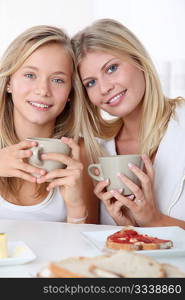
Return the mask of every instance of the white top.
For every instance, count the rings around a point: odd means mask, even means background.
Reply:
[[[23,220],[27,220],[48,221],[65,222],[66,220],[66,209],[64,201],[61,196],[59,189],[60,188],[55,188],[54,190],[50,192],[46,198],[41,202],[39,204],[28,206],[22,206],[13,204],[7,201],[0,196],[0,220],[2,219]]]
[[[175,218],[180,219],[185,221],[185,103],[176,108],[176,113],[175,118],[171,118],[164,136],[162,139],[157,151],[154,163],[155,177],[154,188],[156,200],[158,204],[160,211],[164,214]],[[114,220],[108,214],[104,205],[101,200],[101,207],[100,220],[101,224],[115,224]],[[105,141],[101,140],[101,145],[104,146],[107,151],[110,155],[116,155],[115,140]]]

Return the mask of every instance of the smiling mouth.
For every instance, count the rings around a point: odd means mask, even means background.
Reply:
[[[126,88],[125,90],[115,96],[107,101],[106,103],[105,101],[105,104],[109,104],[113,103],[117,101],[123,96],[126,94],[127,90]]]
[[[36,108],[41,109],[47,110],[51,107],[53,106],[48,104],[35,102],[33,101],[27,101],[30,105]]]

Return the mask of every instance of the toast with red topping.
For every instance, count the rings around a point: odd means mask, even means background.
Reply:
[[[149,236],[145,234],[140,234],[135,230],[127,227],[107,237],[106,242],[106,247],[111,249],[118,250],[149,250],[164,249],[168,249],[173,247],[173,242],[170,240],[160,239],[156,237]]]

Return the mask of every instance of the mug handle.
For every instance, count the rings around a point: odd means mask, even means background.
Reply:
[[[88,167],[88,172],[89,176],[90,176],[94,179],[98,181],[103,181],[104,179],[102,171],[101,166],[100,164],[90,164]],[[91,169],[94,169],[92,168],[97,168],[99,170],[100,174],[98,175],[94,175],[91,171]]]
[[[38,166],[42,166],[43,164],[43,162],[40,158],[41,155],[43,151],[43,148],[39,146],[35,147],[32,149],[32,151],[35,161],[35,164],[33,165]]]

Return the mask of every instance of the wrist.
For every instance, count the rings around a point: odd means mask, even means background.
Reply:
[[[153,219],[152,217],[152,220],[147,224],[145,224],[145,227],[159,227],[164,226],[164,215],[160,212],[157,214],[156,215]]]
[[[72,209],[72,208],[69,209],[68,207],[67,211],[67,223],[85,223],[86,220],[88,216],[88,212],[86,206],[80,206],[82,207],[77,207]]]

